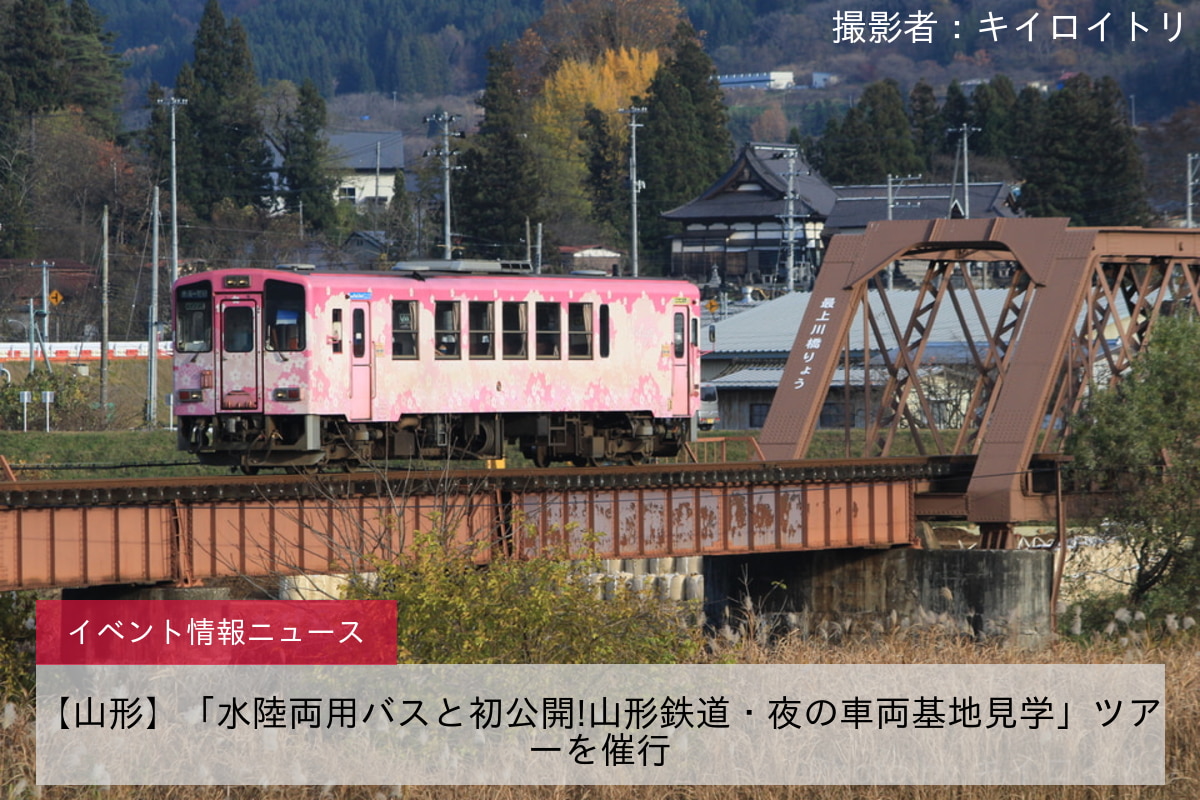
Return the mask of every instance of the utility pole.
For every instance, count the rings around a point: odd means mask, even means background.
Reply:
[[[1190,228],[1194,227],[1193,205],[1194,195],[1194,187],[1197,182],[1197,171],[1200,166],[1200,154],[1194,153],[1189,153],[1187,157],[1187,210],[1186,227]]]
[[[964,218],[970,219],[970,185],[968,160],[969,156],[968,140],[970,132],[979,132],[981,128],[970,126],[965,122],[958,128],[950,128],[948,132],[959,132],[961,136],[961,144],[963,168],[964,201],[963,206]],[[952,184],[951,201],[951,208],[953,201],[953,186]]]
[[[798,151],[797,147],[789,147],[787,151],[788,166],[787,179],[787,190],[785,200],[785,213],[783,217],[786,254],[786,270],[787,274],[786,285],[788,294],[796,290],[794,273],[795,263],[795,196],[794,181]]]
[[[644,184],[637,179],[637,156],[636,133],[637,129],[644,126],[637,122],[637,115],[647,112],[647,107],[631,107],[619,109],[619,113],[629,115],[630,139],[631,148],[629,173],[631,196],[631,271],[633,277],[638,277],[639,273],[638,252],[638,224],[637,197]]]
[[[177,189],[176,138],[176,113],[178,108],[187,105],[187,99],[172,96],[168,98],[158,98],[157,103],[168,107],[170,114],[171,183],[172,245],[171,268],[171,283],[172,287],[179,276],[178,253],[178,212]]]
[[[41,319],[41,336],[43,342],[49,342],[48,331],[49,307],[49,289],[48,270],[51,265],[43,259],[40,265],[30,265],[40,267],[42,274],[42,302],[40,315]]]
[[[157,428],[157,370],[158,318],[159,268],[159,235],[161,223],[160,216],[159,187],[155,185],[153,191],[152,229],[151,290],[148,318],[148,351],[147,400],[145,419],[148,427],[152,429]]]
[[[450,178],[451,170],[460,167],[451,167],[450,158],[458,152],[451,151],[449,141],[451,137],[463,138],[463,131],[450,131],[450,124],[461,117],[447,112],[441,112],[435,115],[425,116],[424,121],[428,124],[437,124],[441,126],[442,146],[436,150],[424,152],[426,157],[433,155],[440,156],[443,175],[443,236],[444,260],[452,260]]]
[[[101,285],[102,296],[101,343],[101,410],[105,420],[108,420],[109,366],[109,293],[110,289],[109,278],[109,225],[108,208],[107,204],[103,207],[102,224]]]

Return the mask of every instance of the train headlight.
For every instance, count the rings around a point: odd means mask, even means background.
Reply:
[[[284,387],[274,389],[273,394],[273,400],[283,402],[297,402],[301,400],[301,391],[299,387]]]
[[[198,389],[184,389],[177,391],[177,399],[180,404],[199,402],[202,400],[202,390]]]

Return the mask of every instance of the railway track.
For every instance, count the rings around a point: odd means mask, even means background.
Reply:
[[[486,470],[399,470],[368,472],[207,477],[19,481],[0,484],[0,506],[16,509],[113,505],[157,505],[175,502],[304,499],[392,494],[450,495],[484,492],[596,490],[631,488],[653,489],[718,485],[921,480],[952,480],[971,471],[968,459],[890,458],[779,462],[755,462],[708,464],[670,464],[585,468]]]

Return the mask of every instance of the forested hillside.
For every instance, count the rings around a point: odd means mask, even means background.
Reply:
[[[488,48],[516,39],[543,12],[543,0],[252,0],[222,2],[226,15],[239,17],[247,30],[262,79],[313,80],[326,94],[365,92],[438,94],[467,92],[482,88]],[[191,54],[191,42],[204,5],[203,0],[95,0],[95,8],[106,17],[109,29],[117,34],[117,47],[127,55],[133,78],[169,84]],[[716,45],[733,44],[750,35],[760,15],[803,9],[802,0],[764,0],[752,1],[697,0],[685,4],[697,27]]]
[[[855,86],[888,76],[907,86],[923,78],[936,85],[1005,73],[1018,82],[1057,79],[1062,73],[1079,71],[1115,77],[1127,92],[1135,94],[1141,115],[1148,120],[1164,116],[1177,106],[1196,99],[1193,87],[1200,85],[1200,15],[1192,13],[1197,3],[1156,4],[1150,0],[1095,0],[1086,4],[1064,0],[996,0],[989,4],[911,0],[867,0],[847,6],[834,0],[684,0],[683,5],[720,73],[793,69],[805,80],[811,71],[833,72]],[[514,40],[545,11],[563,3],[557,0],[223,0],[223,11],[244,24],[261,81],[311,79],[325,96],[362,92],[435,95],[475,92],[483,88],[488,48]],[[191,44],[203,6],[202,0],[96,0],[94,6],[116,35],[115,48],[127,58],[129,76],[143,89],[152,80],[170,86],[183,62],[192,58]],[[864,24],[862,43],[837,42],[836,15],[857,10],[868,24],[875,13],[894,14],[881,33],[891,44],[870,41],[879,31]],[[914,42],[909,20],[926,13],[934,20],[928,42]],[[595,4],[617,7],[643,0],[595,0]],[[1069,36],[1068,20],[1074,20],[1074,36]],[[990,17],[999,21],[989,26],[980,23]]]

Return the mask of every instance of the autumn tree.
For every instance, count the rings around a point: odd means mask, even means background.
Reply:
[[[587,108],[594,109],[606,117],[606,129],[623,140],[622,117],[618,109],[629,105],[632,97],[644,93],[660,64],[657,51],[606,50],[593,62],[570,60],[562,62],[557,71],[545,83],[541,94],[533,103],[532,143],[538,158],[542,186],[546,196],[547,222],[559,229],[578,228],[578,222],[594,217],[587,186],[589,173],[588,154],[583,137]]]
[[[685,18],[683,9],[677,0],[548,0],[542,18],[529,28],[517,44],[514,63],[525,93],[538,93],[543,81],[555,74],[564,62],[573,61],[583,64],[595,64],[608,52],[632,51],[644,53],[668,49],[680,23]]]
[[[639,179],[646,181],[639,207],[639,231],[642,248],[652,265],[657,260],[657,269],[662,271],[667,259],[667,236],[671,230],[660,214],[697,196],[729,168],[732,157],[732,143],[728,128],[728,115],[713,63],[703,49],[691,25],[684,23],[677,29],[672,54],[659,69],[650,85],[645,102],[644,130],[638,139]],[[654,265],[646,271],[653,275]]]

